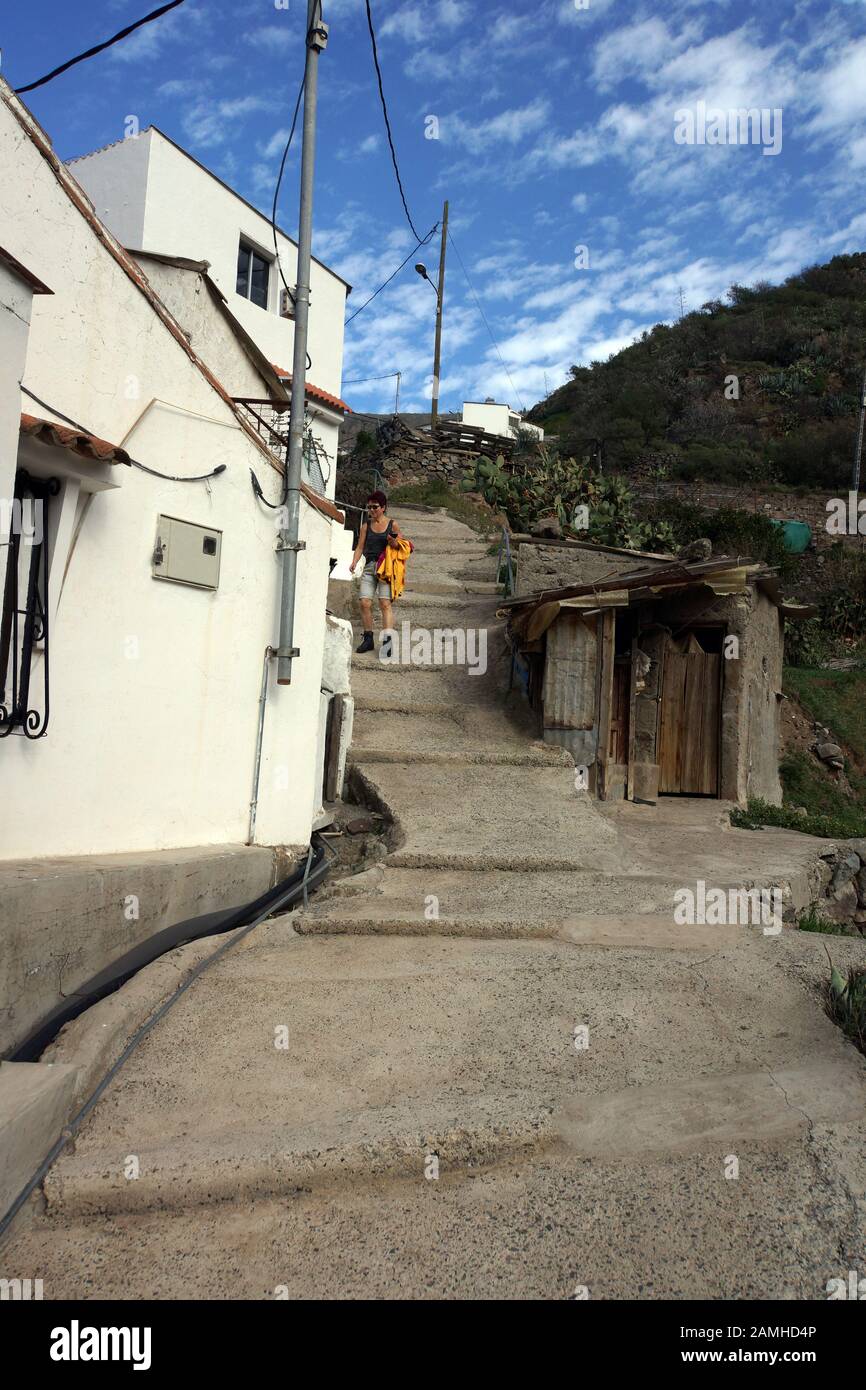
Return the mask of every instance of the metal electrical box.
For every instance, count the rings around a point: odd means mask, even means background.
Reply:
[[[154,578],[215,590],[219,584],[222,532],[217,530],[159,514],[157,521],[157,532],[152,564],[152,573]]]

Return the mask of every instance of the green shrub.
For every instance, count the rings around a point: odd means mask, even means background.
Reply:
[[[678,548],[699,537],[709,537],[716,553],[746,557],[761,561],[774,568],[778,568],[783,577],[792,574],[796,567],[796,558],[786,550],[782,530],[763,515],[745,510],[726,508],[710,511],[674,498],[662,500],[656,509],[656,516],[670,525]]]

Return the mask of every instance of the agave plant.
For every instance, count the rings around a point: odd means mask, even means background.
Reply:
[[[850,967],[847,980],[833,963],[828,953],[831,969],[830,981],[826,995],[828,1012],[860,1050],[866,1053],[866,968],[859,966]]]

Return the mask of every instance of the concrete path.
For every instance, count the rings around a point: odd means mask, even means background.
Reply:
[[[301,912],[268,923],[204,975],[140,1046],[45,1184],[45,1207],[16,1232],[2,1264],[45,1278],[45,1297],[338,1297],[537,1297],[822,1299],[827,1281],[866,1267],[866,1063],[824,1015],[817,990],[826,973],[825,942],[840,967],[866,956],[863,942],[748,926],[677,925],[672,900],[679,887],[779,886],[793,905],[806,900],[820,842],[784,832],[735,832],[719,803],[677,802],[601,809],[575,788],[570,759],[536,741],[523,712],[502,698],[502,653],[487,549],[465,528],[440,514],[397,513],[417,547],[397,622],[486,631],[488,669],[384,666],[375,654],[356,659],[353,778],[392,820],[388,858],[359,878],[334,885]],[[85,1016],[54,1049],[54,1060],[69,1060],[99,1023]]]

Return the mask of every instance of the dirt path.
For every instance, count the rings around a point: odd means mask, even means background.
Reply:
[[[817,845],[801,835],[731,831],[719,803],[674,802],[602,811],[574,786],[574,768],[562,751],[536,742],[522,719],[503,705],[491,557],[467,528],[440,515],[407,513],[399,519],[418,547],[397,622],[487,633],[487,670],[438,665],[386,666],[374,655],[356,658],[354,777],[394,818],[390,853],[384,863],[260,929],[199,980],[132,1057],[45,1185],[45,1208],[16,1233],[4,1260],[43,1278],[47,1297],[331,1297],[572,1297],[584,1287],[591,1298],[816,1298],[864,1258],[866,1064],[823,1014],[814,988],[827,971],[822,939],[788,929],[769,937],[758,927],[677,926],[672,894],[702,878],[711,886],[782,885],[802,894]],[[866,956],[862,941],[833,939],[839,965]]]

